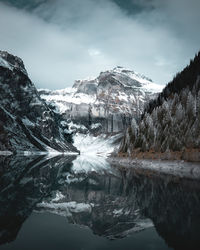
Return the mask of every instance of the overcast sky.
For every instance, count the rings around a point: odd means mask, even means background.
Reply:
[[[160,84],[165,84],[172,79],[174,75],[184,67],[200,48],[200,34],[199,30],[200,20],[200,0],[97,0],[0,0],[0,49],[5,50],[22,58],[30,77],[37,87],[42,88],[58,89],[72,86],[75,79],[82,79],[92,76],[98,76],[99,72],[112,68],[118,65],[127,67],[145,75]]]

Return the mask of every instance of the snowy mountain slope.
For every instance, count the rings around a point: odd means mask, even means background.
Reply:
[[[138,116],[142,111],[146,101],[155,97],[157,93],[162,90],[162,86],[154,83],[148,78],[133,71],[118,66],[114,69],[103,72],[96,78],[83,80],[76,80],[72,88],[68,88],[61,90],[52,91],[43,89],[39,90],[40,95],[50,106],[54,108],[56,112],[63,114],[66,118],[70,118],[75,122],[81,118],[82,124],[86,126],[90,123],[96,123],[100,122],[104,132],[115,132],[122,131],[129,121],[131,116]]]
[[[0,130],[0,151],[10,151],[14,152],[31,151],[53,151],[57,150],[62,152],[67,151],[77,151],[75,147],[71,144],[67,142],[67,136],[64,131],[64,127],[60,125],[60,117],[52,111],[40,97],[35,87],[29,78],[23,63],[21,59],[6,52],[0,51]]]

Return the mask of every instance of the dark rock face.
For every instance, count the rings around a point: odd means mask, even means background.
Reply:
[[[45,151],[54,149],[60,151],[76,151],[76,149],[70,144],[66,140],[63,129],[60,125],[60,117],[53,112],[40,97],[34,85],[29,78],[23,63],[21,59],[6,52],[0,52],[0,127],[0,151],[11,151],[15,152],[24,151]]]

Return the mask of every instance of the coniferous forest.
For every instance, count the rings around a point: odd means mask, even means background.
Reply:
[[[173,80],[167,84],[163,91],[159,94],[157,98],[148,103],[139,121],[134,120],[133,118],[131,126],[127,130],[120,148],[120,153],[128,153],[129,155],[136,154],[139,152],[164,153],[166,158],[180,159],[199,160],[200,138],[200,51],[186,68],[175,76]],[[180,152],[175,156],[174,152]]]

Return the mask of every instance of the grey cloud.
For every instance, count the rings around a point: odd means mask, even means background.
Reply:
[[[120,2],[104,0],[75,0],[71,1],[57,0],[45,1],[31,9],[26,6],[26,10],[13,8],[0,3],[0,29],[1,35],[0,48],[11,52],[23,58],[28,71],[31,77],[38,87],[42,87],[54,89],[67,87],[72,85],[74,80],[78,78],[84,78],[88,76],[96,76],[100,71],[120,65],[131,68],[148,76],[157,82],[163,84],[168,82],[172,78],[174,74],[184,66],[198,49],[200,37],[198,34],[192,31],[190,25],[197,25],[198,18],[194,9],[190,6],[191,11],[193,10],[194,16],[191,17],[189,23],[183,18],[191,14],[184,13],[181,9],[177,11],[179,0],[174,1],[170,0],[165,5],[164,1],[152,0],[150,4],[143,0],[137,0],[137,6],[143,6],[144,11],[136,11],[132,16],[127,14],[123,10]],[[187,8],[187,1],[183,0],[184,3],[182,9]],[[186,32],[179,34],[182,28]],[[198,3],[195,0],[191,0],[190,2]]]

